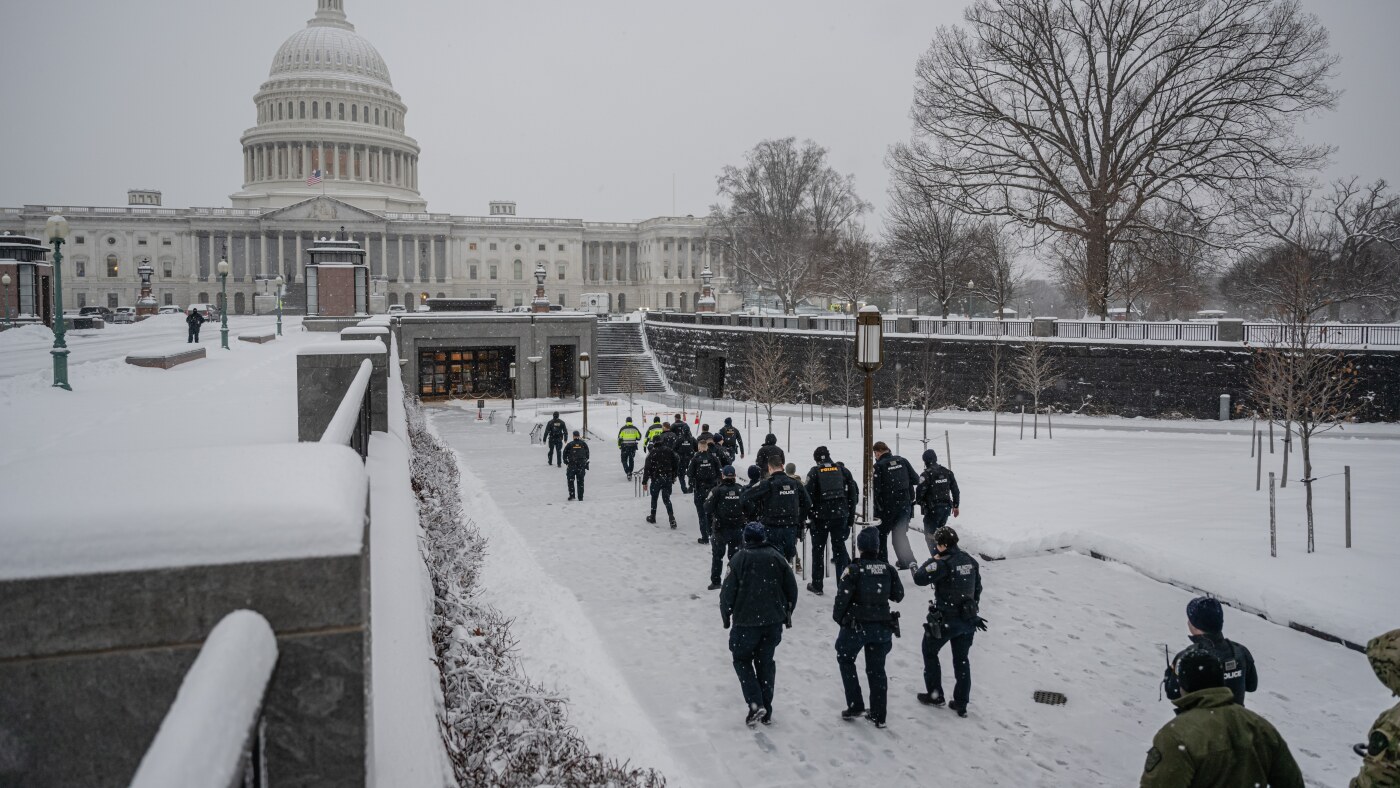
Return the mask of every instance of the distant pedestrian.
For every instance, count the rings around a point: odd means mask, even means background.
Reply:
[[[744,545],[732,558],[720,593],[720,610],[724,627],[730,630],[729,642],[733,663],[747,707],[746,724],[751,727],[757,722],[771,724],[776,673],[775,651],[781,641],[784,627],[791,627],[791,615],[797,603],[797,584],[791,569],[780,552],[767,542],[766,528],[757,522],[746,525],[743,534]]]
[[[188,331],[187,343],[199,343],[200,328],[206,320],[198,308],[191,308],[186,319]]]
[[[676,414],[676,421],[670,425],[670,433],[673,441],[672,445],[682,469],[687,469],[692,458],[698,450],[698,446],[681,414]],[[688,474],[684,473],[679,478],[681,492],[686,495],[691,493]],[[724,465],[721,461],[720,466]]]
[[[701,544],[710,544],[711,529],[706,508],[706,501],[710,492],[720,483],[722,470],[725,465],[719,452],[713,446],[709,440],[702,440],[700,444],[700,450],[693,455],[688,464],[683,478],[688,478],[699,523],[700,535],[697,541]]]
[[[757,450],[755,464],[761,468],[766,478],[775,459],[777,468],[780,472],[786,461],[782,448],[777,445],[777,437],[773,434],[766,434],[764,444]]]
[[[543,436],[547,445],[547,461],[552,467],[557,455],[561,468],[563,463],[562,458],[562,448],[568,433],[567,425],[560,417],[559,412],[555,411],[550,421],[546,423]]]
[[[896,557],[895,566],[899,569],[911,568],[917,563],[908,541],[907,531],[909,522],[912,517],[914,494],[920,478],[906,459],[891,453],[888,446],[881,440],[871,445],[875,458],[870,493],[874,503],[874,515],[879,521],[881,560],[888,560],[887,542],[892,541]]]
[[[850,471],[840,463],[833,462],[827,446],[820,446],[813,453],[815,464],[808,472],[806,488],[813,507],[810,519],[812,580],[806,588],[811,592],[820,596],[823,592],[826,544],[830,541],[835,567],[835,575],[839,577],[850,560],[846,545],[852,527],[859,498],[859,488]]]
[[[1177,662],[1178,682],[1184,694],[1173,701],[1177,714],[1157,732],[1149,749],[1140,782],[1141,788],[1205,788],[1217,786],[1268,786],[1272,788],[1303,788],[1304,782],[1299,768],[1282,736],[1266,719],[1234,702],[1233,692],[1225,685],[1224,670],[1219,660],[1207,649],[1192,648]]]
[[[643,492],[650,492],[650,513],[646,519],[648,523],[656,523],[658,497],[663,501],[668,515],[670,527],[674,530],[677,526],[671,501],[672,485],[680,472],[678,460],[668,441],[654,441],[644,464],[643,483]]]
[[[947,524],[950,514],[955,518],[959,515],[960,492],[955,476],[951,470],[939,464],[936,452],[927,448],[922,456],[925,467],[920,477],[914,498],[920,507],[923,516],[924,536],[931,555],[937,555],[937,548],[932,536],[937,529]]]
[[[745,453],[744,446],[741,432],[733,425],[731,417],[724,418],[724,424],[719,430],[719,435],[723,440],[727,451],[732,455],[736,453],[739,458],[745,458]]]
[[[577,500],[582,501],[584,496],[584,478],[589,466],[589,448],[586,442],[580,438],[580,431],[574,430],[573,435],[573,440],[563,448],[562,460],[566,466],[566,476],[569,492],[569,500]]]
[[[618,438],[618,445],[621,456],[621,463],[628,480],[631,480],[634,469],[635,457],[643,435],[634,424],[631,417],[627,417],[625,423],[619,431]]]
[[[1400,786],[1400,703],[1379,716],[1372,727],[1364,748],[1366,753],[1361,771],[1350,783],[1350,788],[1384,788],[1388,786]],[[1376,676],[1394,695],[1400,695],[1400,628],[1371,639],[1365,652]]]
[[[917,699],[925,705],[942,706],[945,702],[941,678],[940,652],[944,645],[951,644],[955,683],[952,702],[947,705],[961,717],[966,717],[971,687],[970,652],[976,630],[986,631],[986,622],[980,617],[979,610],[982,586],[978,561],[958,547],[958,535],[951,527],[943,526],[934,534],[939,553],[912,572],[916,586],[934,586],[935,598],[930,604],[922,646],[926,692],[917,694]]]
[[[1188,631],[1193,645],[1177,654],[1165,672],[1164,687],[1166,696],[1174,701],[1183,695],[1183,690],[1176,679],[1176,663],[1192,649],[1204,649],[1212,653],[1223,666],[1225,686],[1231,689],[1236,703],[1244,707],[1247,692],[1257,691],[1258,675],[1252,655],[1246,647],[1223,637],[1224,611],[1218,600],[1203,596],[1192,599],[1187,606]]]
[[[658,415],[653,420],[652,424],[648,426],[645,436],[644,443],[644,448],[649,451],[654,440],[662,434],[665,428]]]
[[[832,617],[841,628],[835,644],[838,664],[844,688],[846,707],[841,714],[842,719],[850,720],[863,714],[878,728],[886,727],[887,682],[885,659],[892,647],[892,638],[898,634],[898,613],[890,610],[890,602],[900,603],[904,596],[904,589],[896,570],[878,557],[879,536],[877,528],[867,527],[857,537],[859,557],[840,573]],[[863,652],[870,691],[870,706],[867,713],[856,668],[856,658]]]
[[[710,525],[710,536],[712,555],[709,591],[721,588],[721,576],[724,560],[731,559],[742,544],[742,529],[746,523],[741,498],[743,487],[737,483],[734,466],[726,466],[721,469],[721,483],[710,492],[704,504]]]

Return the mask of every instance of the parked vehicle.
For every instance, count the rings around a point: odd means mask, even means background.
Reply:
[[[98,316],[106,322],[112,322],[114,318],[113,310],[105,306],[100,306],[95,305],[91,306],[83,306],[78,311],[79,316]]]
[[[128,306],[118,306],[114,312],[113,323],[135,323],[137,317],[135,308]]]
[[[168,305],[159,307],[158,314],[162,315],[171,314],[185,314],[184,310],[180,307],[172,305]]]
[[[406,307],[400,304],[389,305],[387,310],[387,314],[392,315],[403,315],[408,313]]]
[[[209,303],[194,303],[187,308],[186,313],[197,310],[202,314],[207,321],[211,321],[219,319],[219,313],[216,305]]]

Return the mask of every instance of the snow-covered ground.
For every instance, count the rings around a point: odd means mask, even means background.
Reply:
[[[1125,566],[1084,557],[1091,548],[1162,577],[1193,586],[1360,641],[1400,624],[1389,600],[1400,596],[1400,537],[1393,525],[1400,493],[1385,477],[1400,456],[1395,440],[1330,438],[1317,442],[1320,477],[1353,465],[1354,550],[1342,549],[1340,476],[1318,482],[1318,553],[1303,553],[1299,484],[1280,494],[1279,558],[1268,557],[1267,494],[1253,492],[1254,468],[1244,438],[1225,434],[1057,428],[1055,440],[1021,441],[1004,425],[997,459],[990,456],[990,429],[982,424],[939,425],[937,449],[947,428],[965,502],[956,525],[970,548],[1012,558],[984,563],[988,633],[979,634],[973,653],[974,687],[970,719],[919,706],[912,696],[922,688],[918,625],[929,592],[909,586],[906,635],[890,654],[890,729],[839,721],[843,701],[832,644],[831,597],[804,594],[778,653],[778,696],[773,727],[748,731],[713,592],[706,591],[709,550],[697,544],[694,505],[677,493],[678,532],[645,524],[646,505],[623,477],[611,443],[596,440],[586,501],[567,503],[563,473],[542,463],[543,448],[530,446],[525,428],[510,436],[501,425],[478,424],[469,410],[434,409],[433,424],[462,457],[465,492],[491,545],[486,600],[516,618],[522,655],[537,680],[556,683],[574,699],[574,717],[585,735],[610,755],[662,768],[677,785],[905,784],[962,780],[981,785],[1121,785],[1135,782],[1152,734],[1173,715],[1158,693],[1165,643],[1174,651],[1186,645],[1184,607],[1191,594]],[[1358,766],[1350,748],[1387,701],[1361,655],[1251,615],[1229,609],[1226,633],[1250,646],[1260,664],[1261,688],[1249,704],[1279,726],[1312,785],[1342,785]],[[805,470],[818,443],[859,467],[858,439],[845,440],[843,425],[794,421],[789,457]],[[608,435],[626,412],[591,405],[591,431]],[[1030,697],[1036,689],[1061,690],[1071,699],[1064,707],[1037,706]],[[899,430],[903,453],[918,462],[917,425]],[[750,458],[762,435],[746,429]],[[705,413],[701,419],[717,427],[725,413]],[[521,403],[526,422],[536,418],[534,405]],[[893,424],[875,436],[894,444]],[[1080,552],[1043,554],[1061,546]],[[564,413],[573,429],[579,414]]]

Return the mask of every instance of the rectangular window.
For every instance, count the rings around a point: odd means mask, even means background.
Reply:
[[[566,264],[560,263],[557,267],[557,278],[560,280],[564,280],[566,277],[567,268]]]
[[[497,244],[493,242],[489,244],[489,250],[494,251],[498,250],[497,249]]]
[[[143,237],[137,240],[138,246],[147,246],[147,239]]]
[[[109,256],[107,262],[107,277],[114,277],[118,276],[118,259],[114,256]]]
[[[475,242],[471,242],[470,244],[469,242],[469,250],[474,251],[478,250],[477,249],[477,245]]]
[[[560,243],[562,244],[558,244],[558,251],[562,252],[565,251],[565,244]]]
[[[538,251],[545,251],[546,247],[545,244],[541,243],[542,244],[538,244]]]
[[[513,302],[516,307],[523,306],[524,302],[523,293],[519,291],[515,291],[513,294]]]
[[[75,236],[74,242],[79,245],[85,245],[85,236]]]
[[[558,293],[558,304],[562,307],[566,306],[566,299],[564,293]]]
[[[75,272],[77,277],[85,277],[85,269],[86,263],[82,260],[77,260],[75,263]]]
[[[498,266],[493,264],[489,266],[488,274],[491,280],[496,280],[498,277]]]
[[[474,280],[478,279],[478,267],[475,265],[470,265],[468,268],[469,279]]]
[[[163,276],[166,278],[171,278],[173,275],[173,263],[169,261],[163,262]]]
[[[86,306],[86,293],[82,292],[77,293],[78,305],[81,308]]]
[[[169,292],[165,292],[163,296],[163,304],[168,306],[173,304],[173,294]]]
[[[162,246],[172,246],[172,239],[168,238],[162,238]]]
[[[513,279],[519,280],[523,278],[523,266],[522,261],[518,260],[513,262]]]
[[[109,293],[107,297],[107,305],[109,309],[115,309],[119,305],[118,294],[114,293]]]

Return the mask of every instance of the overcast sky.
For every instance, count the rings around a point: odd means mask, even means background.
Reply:
[[[908,135],[913,68],[938,25],[960,22],[963,0],[707,0],[703,2],[346,0],[346,11],[359,32],[377,47],[408,107],[407,130],[422,146],[420,185],[431,211],[483,215],[490,199],[516,199],[520,215],[628,222],[671,213],[675,178],[675,213],[702,215],[715,200],[715,175],[760,139],[784,136],[813,139],[829,149],[834,167],[854,174],[860,194],[876,205],[873,226],[885,204],[885,148]],[[0,50],[5,172],[0,181],[0,205],[49,204],[122,205],[127,187],[159,187],[166,206],[225,206],[242,181],[239,135],[256,121],[253,99],[280,44],[313,16],[316,0],[249,0],[189,3],[170,0],[6,0],[6,43]],[[1400,45],[1400,0],[1302,0],[1330,30],[1345,94],[1337,111],[1308,124],[1308,137],[1340,146],[1329,174],[1400,180]]]

